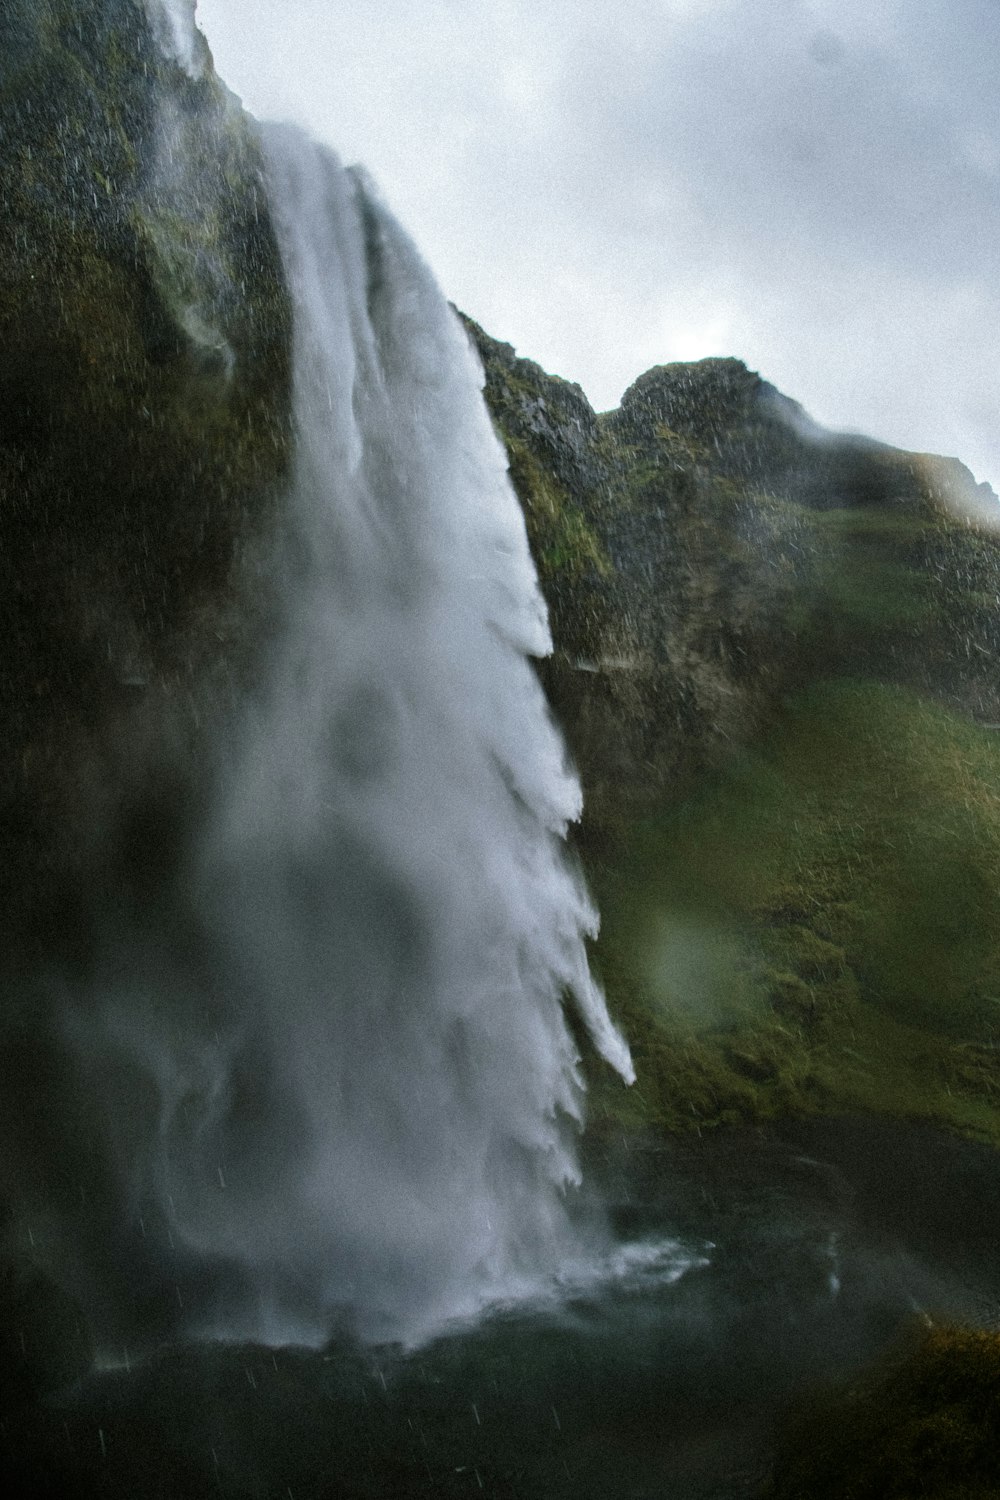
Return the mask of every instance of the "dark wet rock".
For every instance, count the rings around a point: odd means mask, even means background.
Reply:
[[[4,641],[0,674],[0,843],[14,893],[2,916],[4,949],[48,949],[71,929],[91,829],[107,812],[107,788],[147,781],[154,761],[159,786],[184,773],[162,768],[197,735],[197,724],[240,668],[251,632],[252,547],[269,525],[287,461],[288,310],[267,211],[256,128],[217,79],[203,41],[186,66],[163,50],[142,0],[108,0],[84,7],[61,0],[0,6],[0,637]]]

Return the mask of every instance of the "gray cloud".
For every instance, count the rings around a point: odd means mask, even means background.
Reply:
[[[993,0],[888,0],[874,14],[857,0],[620,0],[615,8],[578,1],[382,0],[332,14],[317,0],[201,0],[198,13],[223,73],[257,113],[295,115],[349,158],[364,159],[421,245],[449,295],[498,335],[584,387],[598,406],[612,404],[629,381],[652,363],[710,353],[739,354],[832,425],[858,428],[906,446],[959,453],[981,476],[1000,482],[1000,446],[992,406],[1000,315],[997,189],[1000,184],[1000,134],[993,100],[1000,49],[1000,11]]]

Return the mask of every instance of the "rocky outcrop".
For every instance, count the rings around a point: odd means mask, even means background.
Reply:
[[[178,48],[165,12],[140,0],[110,0],[86,7],[63,0],[6,0],[0,10],[0,184],[0,709],[0,836],[15,895],[3,914],[6,952],[31,929],[42,947],[67,930],[67,907],[86,867],[87,822],[108,811],[101,784],[142,784],[135,803],[162,807],[163,827],[146,824],[146,857],[169,843],[165,794],[171,738],[189,738],[247,652],[252,544],[265,532],[287,461],[289,316],[267,210],[255,126],[219,81],[198,32]]]
[[[650,369],[628,389],[618,410],[595,414],[579,387],[550,376],[467,322],[486,369],[486,398],[508,451],[550,607],[556,651],[544,674],[585,779],[591,824],[604,825],[622,811],[655,804],[762,732],[783,697],[808,681],[853,674],[909,686],[986,722],[1000,720],[996,659],[1000,643],[1000,612],[996,606],[998,551],[990,526],[1000,520],[997,498],[958,462],[905,453],[867,439],[824,432],[794,403],[734,358]]]
[[[45,1210],[25,1197],[27,1182],[43,1180],[58,1215],[70,1195],[91,1193],[83,1233],[108,1243],[122,1213],[91,1184],[102,1177],[90,1130],[59,1044],[61,986],[89,976],[101,935],[178,917],[171,888],[215,770],[208,726],[242,688],[270,607],[262,564],[288,465],[290,318],[267,207],[256,128],[215,75],[205,44],[179,11],[172,19],[154,0],[1,0],[0,11],[0,848],[5,880],[0,915],[0,1060],[4,1157],[0,1175],[0,1341],[5,1371],[4,1414],[79,1379],[93,1357],[78,1301],[51,1272],[51,1245],[33,1237]]]

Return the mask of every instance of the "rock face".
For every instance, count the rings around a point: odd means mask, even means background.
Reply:
[[[216,78],[204,42],[150,0],[1,0],[0,9],[0,849],[5,878],[0,923],[0,1072],[5,1078],[0,1113],[0,1336],[8,1378],[0,1405],[5,1410],[76,1380],[92,1358],[84,1318],[24,1225],[23,1183],[47,1174],[52,1202],[80,1186],[94,1151],[61,1059],[53,992],[88,971],[98,933],[170,900],[170,884],[214,769],[204,729],[242,681],[268,613],[257,560],[273,522],[288,460],[289,313],[267,210],[255,127]],[[110,1206],[95,1203],[93,1232],[106,1238],[116,1231]]]
[[[905,684],[984,721],[1000,719],[995,663],[1000,631],[995,589],[998,554],[988,522],[1000,522],[997,498],[956,461],[906,453],[863,438],[830,434],[812,423],[802,409],[734,358],[654,368],[629,387],[618,410],[596,415],[579,388],[549,375],[467,322],[486,369],[486,398],[508,451],[552,614],[556,651],[545,676],[583,771],[592,823],[675,794],[682,779],[754,739],[785,694],[808,681],[858,673],[885,683]]]
[[[605,922],[595,958],[632,1044],[640,1081],[626,1101],[596,1088],[597,1120],[687,1129],[817,1110],[872,1110],[927,1117],[1000,1141],[1000,1064],[995,997],[1000,990],[1000,823],[994,791],[1000,771],[998,500],[957,461],[904,453],[858,437],[830,435],[736,359],[654,368],[634,383],[616,411],[595,415],[579,388],[553,378],[469,324],[486,369],[486,397],[508,451],[552,613],[556,652],[542,670],[582,774],[586,802],[580,846]]]
[[[17,874],[0,939],[8,953],[31,932],[42,947],[64,932],[75,880],[86,867],[87,817],[102,807],[101,783],[162,781],[170,736],[187,739],[246,651],[252,542],[265,532],[287,460],[288,312],[266,206],[255,127],[214,74],[205,44],[192,27],[183,48],[159,5],[113,0],[83,7],[69,0],[5,0],[0,9],[0,521],[0,723],[0,825],[5,864]],[[164,804],[145,784],[135,803]]]

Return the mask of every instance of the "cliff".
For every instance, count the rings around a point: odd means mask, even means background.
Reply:
[[[996,497],[956,461],[905,453],[860,437],[830,434],[737,359],[718,359],[654,368],[629,387],[618,410],[596,415],[579,388],[552,377],[467,322],[487,371],[485,395],[510,457],[552,614],[556,651],[546,675],[588,783],[588,819],[599,824],[622,808],[676,794],[678,778],[727,758],[727,746],[751,741],[789,691],[813,681],[856,674],[909,688],[981,721],[1000,718],[994,671],[1000,628],[994,593],[996,552],[990,518],[1000,519]]]
[[[810,1111],[874,1110],[927,1118],[1000,1140],[996,994],[1000,991],[1000,819],[994,793],[999,766],[997,499],[957,461],[905,453],[857,436],[829,434],[737,359],[658,367],[634,382],[616,411],[594,414],[579,388],[552,377],[467,323],[485,364],[487,400],[507,449],[551,609],[556,650],[543,675],[581,771],[587,805],[579,843],[604,919],[595,959],[634,1046],[640,1083],[626,1100],[598,1085],[598,1120],[684,1130]]]
[[[247,658],[254,573],[253,543],[265,534],[287,461],[288,313],[266,207],[255,127],[218,80],[203,42],[184,55],[158,30],[165,23],[139,0],[112,0],[85,8],[65,0],[6,0],[0,10],[0,183],[0,723],[0,839],[10,892],[0,934],[8,958],[24,944],[34,956],[83,941],[84,889],[106,873],[109,847],[126,863],[168,864],[185,798],[197,727]]]

